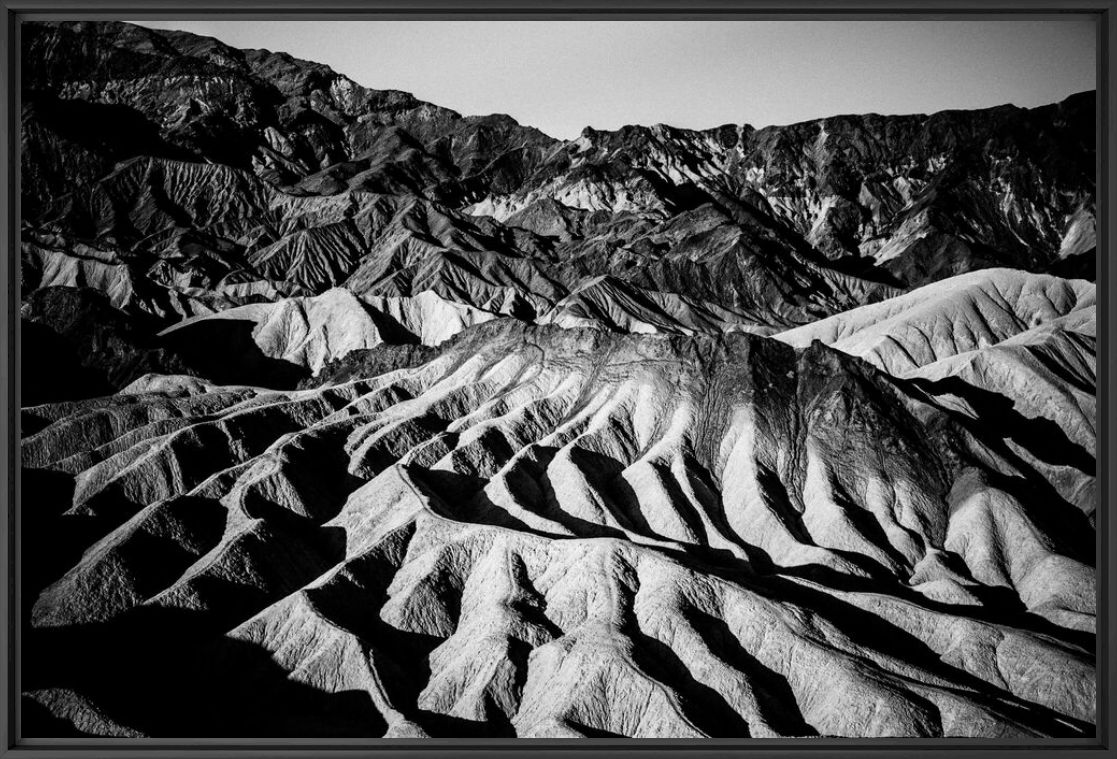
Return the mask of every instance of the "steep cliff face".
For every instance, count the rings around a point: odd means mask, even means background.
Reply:
[[[626,127],[559,142],[506,116],[464,116],[397,91],[368,89],[325,67],[277,52],[233,49],[213,39],[101,21],[23,25],[22,181],[24,735],[519,737],[1028,737],[1093,735],[1095,703],[1096,346],[1093,94],[1049,106],[903,116],[840,116],[781,127]]]

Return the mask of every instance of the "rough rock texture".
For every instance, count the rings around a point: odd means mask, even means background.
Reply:
[[[770,339],[735,333],[721,338],[615,335],[598,330],[525,327],[504,319],[467,330],[424,365],[304,391],[141,392],[39,413],[55,421],[23,441],[24,466],[72,494],[53,522],[80,537],[84,553],[50,557],[50,581],[31,608],[31,622],[82,693],[113,703],[113,687],[135,687],[152,675],[148,657],[111,658],[121,640],[150,648],[149,627],[181,617],[202,629],[180,655],[203,658],[236,643],[271,655],[268,667],[253,667],[239,687],[263,687],[275,667],[319,693],[364,693],[362,730],[386,735],[927,735],[1072,735],[1088,730],[1095,717],[1092,642],[1094,611],[1093,530],[1085,514],[1061,498],[995,429],[977,424],[913,382],[890,377],[861,360],[816,344],[800,352]],[[227,673],[208,667],[149,696],[158,703],[110,716],[147,733],[165,734],[201,719],[206,731],[237,732],[244,726],[186,701],[194,689],[222,690]],[[73,661],[63,651],[71,634],[102,642],[105,649]],[[115,686],[100,679],[105,665],[116,670]]]
[[[233,50],[215,40],[115,23],[29,24],[24,37],[24,268],[42,272],[43,284],[96,282],[117,304],[175,318],[278,297],[315,295],[340,284],[362,295],[411,296],[429,290],[458,303],[528,318],[542,314],[592,278],[610,274],[635,286],[729,308],[751,323],[782,328],[803,323],[934,280],[993,264],[1074,275],[1091,266],[1094,243],[1094,97],[1087,92],[1054,106],[898,117],[844,116],[782,127],[726,126],[700,132],[660,126],[584,132],[578,140],[561,143],[504,116],[466,117],[399,92],[366,89],[325,67],[273,52]]]
[[[1048,106],[895,117],[841,116],[782,127],[725,126],[703,131],[635,126],[560,142],[502,115],[467,117],[396,91],[367,89],[323,66],[274,52],[235,50],[215,40],[112,22],[24,23],[21,173],[23,736],[741,737],[802,736],[1031,738],[1095,733],[1096,318],[1093,93]]]
[[[999,269],[963,275],[878,304],[866,306],[777,335],[780,340],[803,347],[818,339],[844,352],[860,356],[895,376],[918,379],[923,387],[978,420],[1010,432],[1014,445],[1028,447],[1053,466],[1060,466],[1071,461],[1090,462],[1088,479],[1067,478],[1068,472],[1047,471],[1049,479],[1060,484],[1065,496],[1092,514],[1095,504],[1092,463],[1096,444],[1096,292],[1093,283]]]

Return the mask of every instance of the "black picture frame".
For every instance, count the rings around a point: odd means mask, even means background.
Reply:
[[[0,442],[0,481],[4,482],[0,528],[0,582],[4,595],[0,645],[6,653],[2,664],[4,688],[0,695],[0,756],[166,757],[366,757],[509,756],[536,754],[544,758],[609,756],[710,758],[737,754],[755,759],[819,756],[890,756],[918,759],[1023,756],[1027,754],[1117,756],[1113,740],[1117,711],[1113,698],[1117,677],[1112,655],[1117,627],[1117,580],[1110,548],[1117,544],[1113,464],[1117,459],[1117,437],[1112,412],[1117,389],[1117,329],[1111,297],[1117,292],[1117,274],[1108,256],[1114,245],[1117,125],[1112,106],[1115,83],[1113,50],[1117,47],[1117,0],[366,0],[2,0],[3,95],[0,128],[3,140],[0,227],[4,248],[0,287],[4,300],[0,316],[0,348],[4,360],[0,412],[7,426]],[[18,215],[19,179],[19,26],[22,20],[197,18],[250,19],[366,18],[401,19],[730,19],[1003,19],[1051,13],[1091,14],[1097,18],[1097,209],[1099,248],[1097,278],[1101,316],[1098,374],[1098,450],[1101,503],[1097,511],[1098,625],[1098,718],[1095,739],[1065,739],[1012,742],[981,739],[828,739],[658,740],[612,739],[551,740],[521,739],[300,740],[284,739],[19,739],[19,650],[20,472],[17,464],[20,385]]]

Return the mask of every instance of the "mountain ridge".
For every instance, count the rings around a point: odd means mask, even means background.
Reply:
[[[974,134],[993,133],[994,125],[1010,125],[1019,122],[1021,126],[998,130],[1010,135],[1012,129],[1022,129],[1019,138],[1010,137],[1005,149],[1027,149],[1028,141],[1045,140],[1044,148],[1058,147],[1059,143],[1043,136],[1028,125],[1028,117],[1036,120],[1076,118],[1075,114],[1087,110],[1089,97],[1082,94],[1072,96],[1058,104],[1031,109],[1001,106],[975,112],[949,111],[923,116],[880,117],[871,115],[855,117],[837,116],[780,127],[753,128],[746,125],[732,127],[737,137],[732,140],[724,128],[700,131],[652,127],[627,127],[607,133],[587,129],[579,140],[563,142],[547,138],[532,157],[517,154],[521,149],[532,144],[529,127],[514,126],[511,131],[489,130],[460,132],[455,126],[446,135],[447,124],[474,119],[480,124],[490,117],[467,117],[418,100],[408,94],[362,88],[325,67],[276,54],[261,55],[255,59],[242,53],[241,69],[233,69],[242,75],[254,72],[261,82],[273,87],[276,94],[253,105],[261,97],[253,95],[251,86],[242,97],[248,98],[246,116],[250,124],[253,111],[262,111],[256,119],[257,129],[264,132],[256,160],[264,161],[255,168],[266,177],[277,178],[275,171],[291,171],[294,164],[282,170],[283,161],[297,160],[303,162],[302,177],[315,169],[307,163],[306,150],[321,157],[315,160],[319,169],[338,163],[339,159],[350,161],[360,156],[363,147],[367,147],[366,138],[348,137],[340,144],[338,134],[327,140],[329,131],[352,129],[352,119],[359,113],[372,126],[378,125],[409,130],[430,153],[432,159],[440,158],[451,161],[444,169],[445,177],[431,186],[436,198],[477,198],[471,201],[475,206],[480,194],[498,197],[514,192],[535,173],[537,177],[531,180],[536,185],[579,160],[585,163],[585,157],[563,156],[588,135],[604,138],[614,152],[619,148],[630,150],[632,140],[654,143],[657,132],[681,137],[684,143],[694,143],[698,138],[707,143],[707,149],[717,145],[719,149],[702,160],[729,161],[719,154],[730,148],[743,156],[754,155],[749,170],[770,172],[774,166],[769,158],[758,164],[755,144],[766,150],[781,150],[780,171],[792,169],[787,149],[802,150],[802,146],[825,133],[827,128],[840,127],[853,121],[872,126],[869,130],[899,129],[900,133],[918,136],[922,131],[931,137],[947,125],[953,130],[970,123],[982,125]],[[852,168],[847,159],[830,156],[818,177],[821,188],[839,190],[837,195],[820,196],[814,203],[819,206],[830,201],[832,207],[820,210],[780,208],[782,202],[775,186],[767,188],[764,182],[752,185],[800,233],[808,237],[825,252],[847,258],[853,251],[848,235],[855,234],[850,228],[848,203],[858,204],[853,188],[845,187],[850,180],[844,176],[852,169],[858,173],[856,155]],[[1075,181],[1073,171],[1085,170],[1092,178],[1093,164],[1090,151],[1082,154],[1084,160],[1076,162],[1059,160],[1054,152],[1038,170],[1058,176],[1072,172],[1060,182]],[[861,205],[862,211],[895,202],[871,183],[862,188],[870,197],[869,206]],[[177,49],[200,54],[209,52],[202,43],[191,42],[193,36],[182,33],[170,33],[179,44]],[[56,84],[50,73],[69,65],[64,58],[51,66],[42,67],[43,74],[31,74],[32,82]],[[139,32],[124,25],[92,26],[94,41],[97,33],[114,32],[125,37]],[[665,200],[658,198],[656,186],[644,183],[644,190],[653,210]],[[29,35],[29,55],[48,45],[51,40]],[[206,58],[179,56],[198,63],[193,65],[214,66],[211,54]],[[114,52],[90,53],[95,61],[112,61]],[[122,90],[119,95],[143,104],[143,90],[131,95]],[[237,51],[221,46],[218,61],[226,61]],[[997,232],[999,245],[1012,242],[1011,232],[1007,238],[1003,231]],[[865,149],[879,150],[867,144],[850,144],[849,148],[858,151]],[[1062,133],[1079,140],[1086,139],[1085,132],[1079,137],[1061,127]],[[747,171],[734,181],[749,184]],[[745,132],[756,138],[747,145],[742,140]],[[233,164],[246,166],[250,161],[245,156]],[[669,203],[691,202],[680,196],[676,201],[667,196]],[[669,173],[679,171],[669,163],[664,170]],[[91,28],[83,23],[72,26],[78,30]],[[707,187],[718,196],[724,188]],[[646,159],[638,158],[635,168],[640,168]],[[677,149],[669,139],[664,145],[673,150]],[[934,221],[917,221],[921,228]],[[276,127],[283,127],[289,134],[274,131]],[[996,230],[978,231],[980,237]],[[148,31],[148,36],[159,37],[159,33]],[[870,228],[876,229],[879,222],[870,222]],[[701,170],[691,178],[702,179]],[[675,174],[677,179],[687,180],[685,175]],[[441,130],[437,140],[432,129]],[[506,121],[505,116],[498,116],[495,121]],[[186,65],[175,58],[174,65]],[[270,102],[276,98],[283,98],[280,102]],[[491,150],[484,147],[491,142]],[[728,196],[734,194],[730,186]],[[825,201],[826,196],[836,200]],[[1089,126],[1092,134],[1092,119]]]

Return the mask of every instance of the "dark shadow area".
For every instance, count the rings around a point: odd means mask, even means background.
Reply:
[[[114,164],[140,155],[183,160],[199,160],[189,150],[170,144],[162,137],[158,124],[148,119],[141,111],[121,103],[100,103],[80,98],[59,98],[53,88],[36,88],[24,91],[22,110],[24,168],[33,170],[24,179],[21,202],[23,220],[30,221],[50,207],[50,201],[71,191],[76,185],[99,178],[110,171]],[[96,237],[96,231],[90,219],[83,219],[86,223],[76,231],[85,236]]]
[[[73,723],[55,716],[43,705],[24,694],[21,698],[20,711],[20,737],[82,738],[89,736],[76,728]]]
[[[681,708],[691,722],[709,736],[715,738],[750,737],[750,729],[748,724],[725,700],[716,690],[696,680],[679,657],[670,647],[658,640],[645,634],[632,622],[626,631],[633,641],[632,658],[635,665],[653,678],[673,689],[680,696]]]
[[[363,310],[373,322],[382,340],[387,344],[394,346],[412,345],[417,346],[421,343],[419,337],[403,326],[399,321],[389,314],[366,305]]]
[[[507,656],[514,669],[513,687],[518,707],[529,673],[529,659],[534,648],[530,643],[511,637],[508,641],[508,649]],[[539,623],[540,620],[554,638],[560,637],[561,631],[556,633],[557,629],[547,618],[536,609],[527,604],[519,603],[515,610],[532,622]],[[491,712],[506,720],[509,718],[498,708],[491,708]],[[508,727],[514,731],[509,720]]]
[[[20,435],[21,439],[25,439],[39,432],[49,426],[54,420],[50,419],[44,414],[35,411],[30,408],[22,408],[20,411]]]
[[[515,733],[510,721],[507,720],[499,709],[490,705],[487,710],[491,721],[476,721],[430,711],[423,709],[416,709],[413,720],[422,727],[430,736],[462,738],[515,738]]]
[[[527,504],[537,513],[560,524],[569,530],[576,536],[582,538],[607,537],[627,539],[623,532],[612,527],[596,523],[568,513],[560,507],[553,484],[548,473],[548,468],[560,449],[552,446],[533,445],[530,458],[521,459],[516,473],[531,483],[538,492],[539,497],[534,504]]]
[[[573,445],[569,455],[570,460],[581,472],[591,490],[602,496],[614,518],[625,528],[639,534],[661,540],[666,539],[652,529],[642,511],[638,495],[621,475],[626,467],[623,463],[600,453]]]
[[[818,736],[818,731],[805,721],[794,695],[786,678],[767,667],[743,648],[724,620],[712,616],[698,609],[691,607],[684,612],[705,644],[715,656],[745,675],[756,693],[760,709],[769,726],[781,734],[788,736]]]
[[[309,369],[287,361],[266,356],[251,335],[256,325],[250,320],[213,319],[200,321],[177,329],[163,336],[162,343],[180,356],[203,376],[218,384],[249,384],[280,390],[294,389],[311,374]]]
[[[178,482],[169,483],[145,493],[142,487],[137,487],[125,477],[109,478],[100,489],[87,488],[76,506],[77,516],[90,519],[105,533],[127,520],[154,501],[184,494],[216,472],[238,463],[238,459],[246,453],[250,455],[264,447],[264,443],[243,435],[239,441],[241,452],[233,452],[228,428],[218,424],[199,423],[192,426],[188,435],[176,436],[169,439],[169,454],[161,461],[173,461]],[[287,430],[276,432],[261,425],[252,432],[268,434],[268,443]]]
[[[1057,260],[1046,269],[1046,273],[1065,278],[1085,279],[1092,282],[1096,281],[1097,271],[1096,247],[1083,252],[1070,255],[1064,258]]]
[[[590,726],[577,722],[568,722],[571,728],[589,738],[604,738],[630,740],[627,736]]]
[[[225,637],[225,632],[310,581],[343,558],[345,538],[343,529],[317,527],[304,518],[281,510],[241,540],[237,559],[254,584],[243,584],[219,574],[201,574],[190,580],[189,595],[197,609],[152,605],[132,607],[103,622],[33,628],[28,614],[23,617],[23,687],[27,690],[51,687],[69,688],[84,696],[114,721],[152,736],[174,737],[285,736],[377,736],[386,726],[365,692],[327,694],[288,679],[288,674],[262,648]],[[173,541],[138,532],[117,549],[126,565],[141,564],[142,592],[154,594],[177,581],[183,571],[223,535],[226,510],[214,501],[184,497],[167,504],[180,510],[178,526],[201,544],[193,553]],[[36,572],[37,579],[58,572],[58,565],[77,561],[75,554],[104,533],[90,529],[75,539],[73,549]],[[57,721],[37,720],[30,727],[48,732],[59,727]],[[25,580],[25,613],[37,596]],[[51,524],[30,526],[33,535],[51,534]]]
[[[399,566],[391,557],[377,550],[348,560],[345,571],[336,575],[325,585],[305,591],[316,610],[332,623],[352,632],[364,643],[390,701],[407,716],[432,736],[459,737],[510,737],[513,733],[511,726],[500,710],[493,705],[487,710],[493,720],[489,722],[472,721],[421,709],[418,705],[419,696],[431,679],[430,654],[444,642],[443,638],[398,628],[381,618],[381,610],[389,599],[388,588]],[[460,612],[460,589],[446,587],[440,596],[450,617],[456,621]],[[406,527],[409,541],[414,526]]]
[[[75,479],[69,474],[42,469],[22,468],[21,497],[19,506],[21,539],[21,606],[24,619],[28,618],[32,606],[41,591],[59,578],[80,559],[84,551],[98,535],[97,526],[82,518],[66,516],[62,513],[71,507]]]
[[[396,370],[414,367],[430,361],[437,357],[441,352],[440,348],[408,343],[400,344],[383,343],[372,348],[351,350],[342,357],[330,360],[319,370],[318,374],[302,380],[299,385],[300,389],[320,386],[379,376]]]
[[[131,533],[125,542],[119,543],[114,547],[119,563],[132,570],[130,574],[140,595],[147,599],[173,584],[199,557],[219,543],[226,525],[227,511],[217,500],[188,495],[177,497],[158,506],[160,514],[145,521],[159,521],[165,529],[155,532],[140,528]]]
[[[486,524],[539,534],[504,509],[492,502],[483,489],[488,480],[483,478],[451,471],[408,468],[411,479],[431,501],[435,511],[445,518],[466,523]]]
[[[942,394],[956,395],[970,403],[978,415],[977,420],[962,414],[948,412],[958,425],[1013,465],[1018,474],[1009,475],[989,470],[984,471],[988,484],[1009,494],[1027,509],[1027,516],[1053,543],[1054,550],[1089,566],[1096,566],[1095,546],[1096,534],[1087,514],[1066,501],[1051,484],[1004,442],[1007,437],[1041,460],[1056,466],[1069,466],[1092,476],[1096,475],[1096,461],[1093,455],[1068,439],[1058,425],[1048,419],[1028,419],[1016,411],[1011,400],[992,392],[976,388],[954,377],[933,382],[919,379],[909,381],[911,386],[933,397]]]
[[[251,575],[251,583],[230,581],[218,573],[197,575],[190,582],[190,593],[204,605],[206,616],[223,629],[230,629],[319,577],[344,559],[345,535],[343,528],[314,526],[292,514],[288,520],[271,517],[249,535],[243,537],[243,546],[234,560]]]
[[[1046,463],[1057,466],[1069,466],[1091,475],[1096,474],[1096,460],[1092,453],[1069,439],[1055,421],[1043,418],[1027,418],[1017,411],[1012,400],[1000,394],[974,386],[957,377],[952,376],[937,380],[916,378],[907,381],[931,396],[953,395],[963,400],[973,408],[978,421],[969,420],[969,426],[996,431],[998,436],[1010,439]]]
[[[21,406],[34,406],[46,403],[90,398],[108,394],[113,391],[103,373],[82,364],[82,355],[66,339],[45,325],[25,320],[21,321]],[[23,431],[25,435],[34,433],[38,429],[25,427]]]
[[[344,449],[346,440],[352,429],[351,425],[334,426],[300,434],[275,452],[280,458],[279,470],[273,478],[282,478],[283,504],[272,501],[274,481],[272,476],[251,483],[244,490],[243,503],[247,511],[255,516],[271,518],[283,518],[282,512],[298,514],[319,525],[336,516],[341,510],[350,494],[362,485],[366,480],[348,473],[349,458]],[[293,492],[286,492],[289,487]]]
[[[373,737],[381,735],[387,726],[365,692],[326,693],[288,679],[288,672],[275,663],[265,649],[223,636],[221,628],[199,613],[140,606],[105,624],[27,631],[24,640],[24,688],[65,687],[81,693],[113,720],[154,737]],[[61,726],[57,720],[34,719],[24,726],[24,737],[53,737]]]
[[[113,306],[106,294],[90,288],[48,287],[36,290],[26,297],[20,319],[21,377],[21,405],[25,407],[51,402],[91,398],[112,393],[147,373],[195,374],[180,357],[160,346],[154,335],[158,326],[152,317],[129,315]]]
[[[763,495],[767,501],[771,511],[794,538],[805,545],[816,545],[805,525],[800,510],[796,508],[785,485],[777,472],[758,463],[757,476],[757,482]]]

